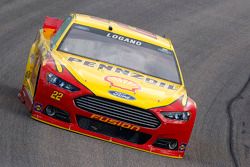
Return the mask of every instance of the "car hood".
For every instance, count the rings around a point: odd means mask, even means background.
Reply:
[[[186,96],[186,91],[183,84],[181,85],[161,79],[144,74],[133,70],[102,62],[74,55],[57,51],[53,55],[58,71],[63,72],[62,68],[65,67],[73,76],[76,79],[82,84],[90,90],[97,96],[103,97],[135,106],[146,109],[153,108],[161,106],[165,106],[173,102],[182,96]]]

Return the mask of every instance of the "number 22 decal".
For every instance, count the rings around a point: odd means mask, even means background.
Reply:
[[[56,99],[54,100],[60,101],[63,96],[63,93],[57,91],[53,91],[53,92],[50,97],[53,99]]]

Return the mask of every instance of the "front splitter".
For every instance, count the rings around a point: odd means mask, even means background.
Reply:
[[[167,151],[169,150],[154,147],[151,145],[146,145],[133,146],[137,144],[127,142],[116,138],[114,138],[97,133],[79,128],[77,125],[70,123],[65,123],[61,121],[57,120],[54,119],[39,112],[35,111],[33,111],[31,117],[36,120],[55,127],[69,131],[79,134],[83,135],[97,139],[101,140],[120,145],[126,147],[154,154],[167,157],[174,158],[179,158],[177,159],[183,158],[184,154],[184,152],[174,151]]]

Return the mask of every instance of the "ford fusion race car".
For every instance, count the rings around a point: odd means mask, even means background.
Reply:
[[[22,88],[18,96],[31,113],[33,119],[67,130],[136,149],[169,157],[182,158],[189,140],[196,116],[196,104],[187,94],[183,79],[173,46],[170,40],[138,28],[126,25],[121,23],[82,14],[72,14],[64,20],[51,17],[46,17],[42,27],[39,31],[30,51],[29,55]]]

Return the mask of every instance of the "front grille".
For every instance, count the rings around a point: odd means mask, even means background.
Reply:
[[[152,128],[156,128],[160,125],[160,121],[158,119],[154,114],[147,110],[145,110],[132,106],[118,102],[111,100],[95,96],[83,96],[75,99],[75,105],[81,109],[82,109],[92,113],[99,114],[105,116],[122,121],[130,123],[144,127]]]
[[[135,131],[125,128],[113,125],[96,120],[91,119],[78,115],[77,116],[77,121],[80,128],[94,132],[106,135],[112,137],[116,138],[130,142],[138,144],[145,144],[152,136],[148,134],[141,132]]]

